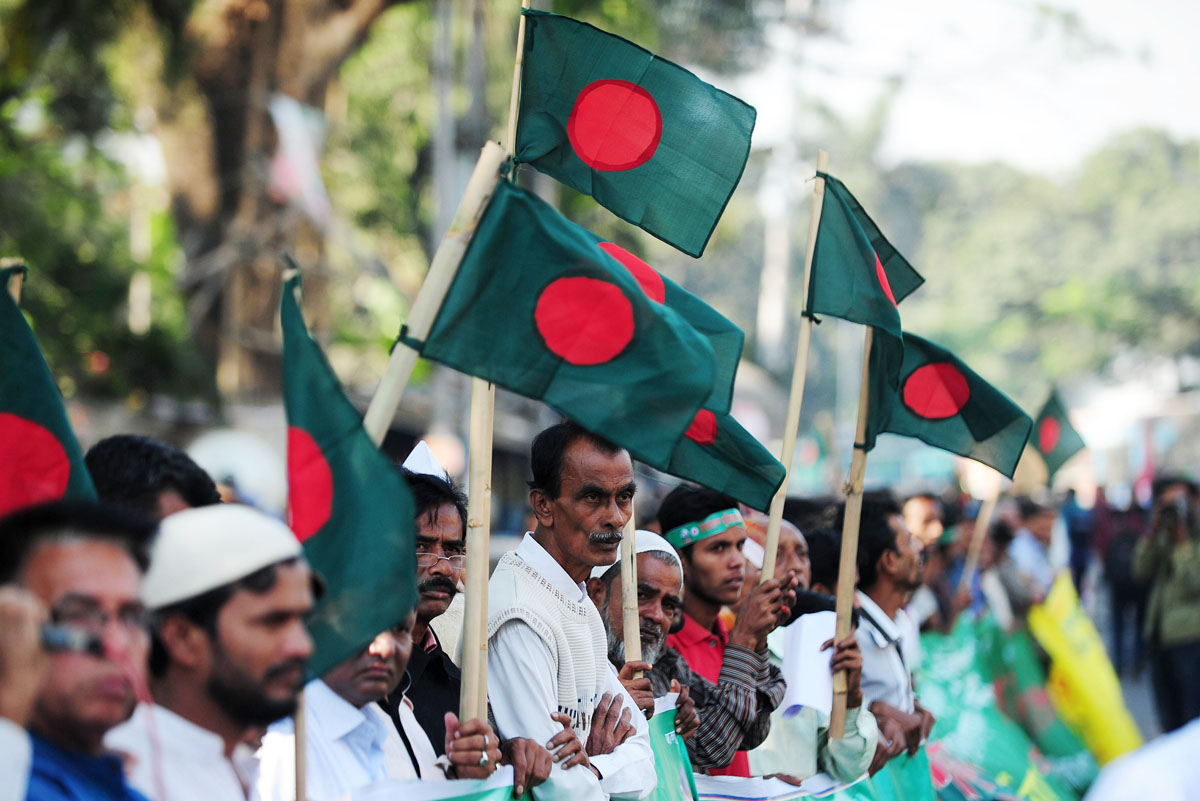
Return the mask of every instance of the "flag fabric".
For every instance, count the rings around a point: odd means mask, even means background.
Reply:
[[[662,275],[639,257],[612,242],[602,240],[584,229],[580,229],[593,238],[598,247],[628,270],[651,300],[669,307],[706,338],[714,350],[716,374],[705,408],[717,414],[727,414],[731,408],[735,376],[742,354],[745,336],[742,330],[698,297]]]
[[[1070,423],[1067,411],[1056,390],[1053,390],[1035,419],[1032,445],[1043,458],[1048,468],[1050,478],[1076,453],[1085,447],[1083,440]]]
[[[730,496],[752,508],[761,511],[767,510],[786,473],[783,465],[729,414],[719,415],[702,408],[679,442],[664,472],[688,480]]]
[[[925,281],[882,234],[854,197],[839,180],[825,173],[817,173],[825,182],[824,196],[811,269],[807,310],[812,313],[830,315],[880,329],[898,339],[902,335],[897,305]]]
[[[281,302],[284,366],[284,399],[288,423],[287,458],[289,484],[289,524],[302,544],[306,558],[327,586],[307,624],[316,646],[309,666],[310,676],[319,676],[367,645],[377,634],[398,624],[416,604],[415,540],[414,535],[415,503],[401,474],[373,444],[362,426],[362,419],[347,397],[320,349],[308,333],[295,295],[299,288],[298,276],[285,281]]]
[[[874,327],[872,350],[879,353],[872,367],[872,381],[885,381],[890,388],[896,388],[903,349],[903,333],[897,305],[925,281],[886,239],[858,202],[839,180],[825,173],[817,173],[825,182],[823,201],[811,267],[806,310],[810,313],[827,315]]]
[[[741,176],[747,161],[756,114],[753,107],[707,83],[685,69],[630,42],[572,18],[525,9],[524,59],[515,158],[586,194],[617,215],[688,254],[699,258]]]
[[[684,741],[675,731],[677,693],[670,693],[655,700],[655,710],[648,723],[650,742],[656,768],[657,784],[648,801],[696,801],[696,790],[690,760]]]
[[[600,247],[595,236],[566,219],[540,199],[503,179],[497,186],[425,342],[411,340],[403,331],[400,338],[428,358],[548,404],[588,429],[629,450],[633,456],[654,466],[668,464],[674,449],[712,389],[716,374],[714,351],[708,340],[672,309],[649,298],[633,275]]]
[[[898,374],[898,385],[893,389],[886,378],[889,367],[884,363],[895,356],[885,341],[883,347],[873,346],[871,351],[869,412],[865,448],[870,451],[878,434],[886,432],[915,438],[935,447],[982,462],[1011,478],[1031,431],[1032,421],[1016,404],[980,377],[954,355],[934,343],[910,333],[904,336],[903,358]]]
[[[58,388],[30,327],[8,290],[9,284],[16,274],[25,272],[24,266],[0,269],[0,342],[5,343],[0,355],[0,441],[4,455],[0,460],[0,516],[25,506],[66,497],[96,499],[96,494],[70,423]]]

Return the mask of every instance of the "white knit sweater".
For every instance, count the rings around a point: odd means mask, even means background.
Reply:
[[[489,582],[489,609],[488,634],[489,640],[506,622],[520,620],[546,643],[554,660],[558,700],[558,711],[570,716],[575,731],[586,741],[592,715],[603,691],[608,668],[606,652],[606,635],[598,612],[589,598],[574,602],[515,553],[507,553],[500,560]]]

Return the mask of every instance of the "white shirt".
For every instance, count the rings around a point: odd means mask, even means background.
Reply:
[[[444,779],[428,737],[419,728],[405,727],[419,760],[424,756],[428,761],[419,777],[405,746],[387,713],[373,703],[358,709],[339,696],[320,679],[314,679],[305,686],[307,758],[307,796],[312,801],[331,801],[374,782],[384,779]],[[287,718],[270,725],[258,753],[260,764],[258,791],[262,801],[292,801],[295,797],[295,746],[294,719]]]
[[[513,620],[503,625],[488,642],[488,686],[492,712],[502,738],[529,737],[543,746],[563,728],[549,716],[557,706],[557,682],[550,647],[521,620]],[[592,771],[578,766],[565,771],[555,762],[551,777],[557,794],[580,801],[609,797],[639,801],[649,796],[657,781],[647,722],[619,680],[615,669],[609,664],[605,692],[624,695],[624,707],[633,710],[631,720],[635,732],[610,754],[590,757],[590,761],[603,777],[598,783]],[[527,533],[516,551],[517,555],[570,599],[582,601],[587,598],[584,584],[575,582],[549,553]]]
[[[904,640],[906,633],[903,628],[885,614],[881,608],[862,591],[856,591],[860,612],[860,623],[856,630],[856,638],[860,646],[863,662],[861,684],[865,707],[876,701],[882,701],[904,712],[914,712],[915,706],[910,673],[905,661],[907,656]]]
[[[32,747],[30,738],[26,730],[14,722],[0,716],[0,776],[10,777],[0,784],[0,801],[25,801],[27,785],[31,767]]]
[[[225,743],[220,736],[195,724],[162,706],[140,703],[128,721],[109,731],[104,741],[107,748],[128,754],[127,771],[129,783],[142,794],[157,801],[256,801],[257,760],[248,745],[238,745],[231,759],[224,757]]]
[[[1191,801],[1196,798],[1197,789],[1200,785],[1200,760],[1195,759],[1200,750],[1200,720],[1196,720],[1176,731],[1159,737],[1139,749],[1112,762],[1103,769],[1085,797],[1085,801],[1127,801],[1131,799],[1152,799],[1156,801]]]
[[[1049,561],[1046,548],[1031,531],[1025,528],[1019,528],[1010,545],[1008,551],[1020,574],[1028,578],[1043,595],[1048,592],[1054,581],[1055,572]]]

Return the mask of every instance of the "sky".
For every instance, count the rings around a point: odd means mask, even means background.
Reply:
[[[904,78],[880,155],[888,165],[904,160],[1002,161],[1036,171],[1059,173],[1069,170],[1113,134],[1139,126],[1163,127],[1178,138],[1200,138],[1200,49],[1193,40],[1200,29],[1200,2],[1191,0],[1035,0],[831,0],[832,35],[807,37],[799,42],[799,71],[791,68],[794,43],[784,34],[771,36],[774,52],[762,73],[739,84],[736,91],[759,109],[756,146],[776,142],[789,123],[788,83],[804,98],[820,97],[850,119],[859,119],[883,90],[890,75]],[[1071,34],[1058,20],[1062,13],[1077,15],[1079,24]],[[1049,16],[1037,8],[1053,8]]]

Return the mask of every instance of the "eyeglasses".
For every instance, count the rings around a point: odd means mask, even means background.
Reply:
[[[427,568],[435,566],[438,562],[443,560],[450,563],[451,568],[458,570],[464,568],[466,558],[465,554],[456,554],[448,556],[443,556],[431,552],[418,550],[416,553],[416,563],[418,567]]]
[[[110,622],[115,622],[127,634],[143,635],[147,633],[149,624],[149,614],[141,604],[129,604],[122,607],[114,614],[108,612],[91,603],[72,600],[66,600],[52,609],[50,613],[51,620],[54,624],[79,630],[96,637],[102,637]]]

